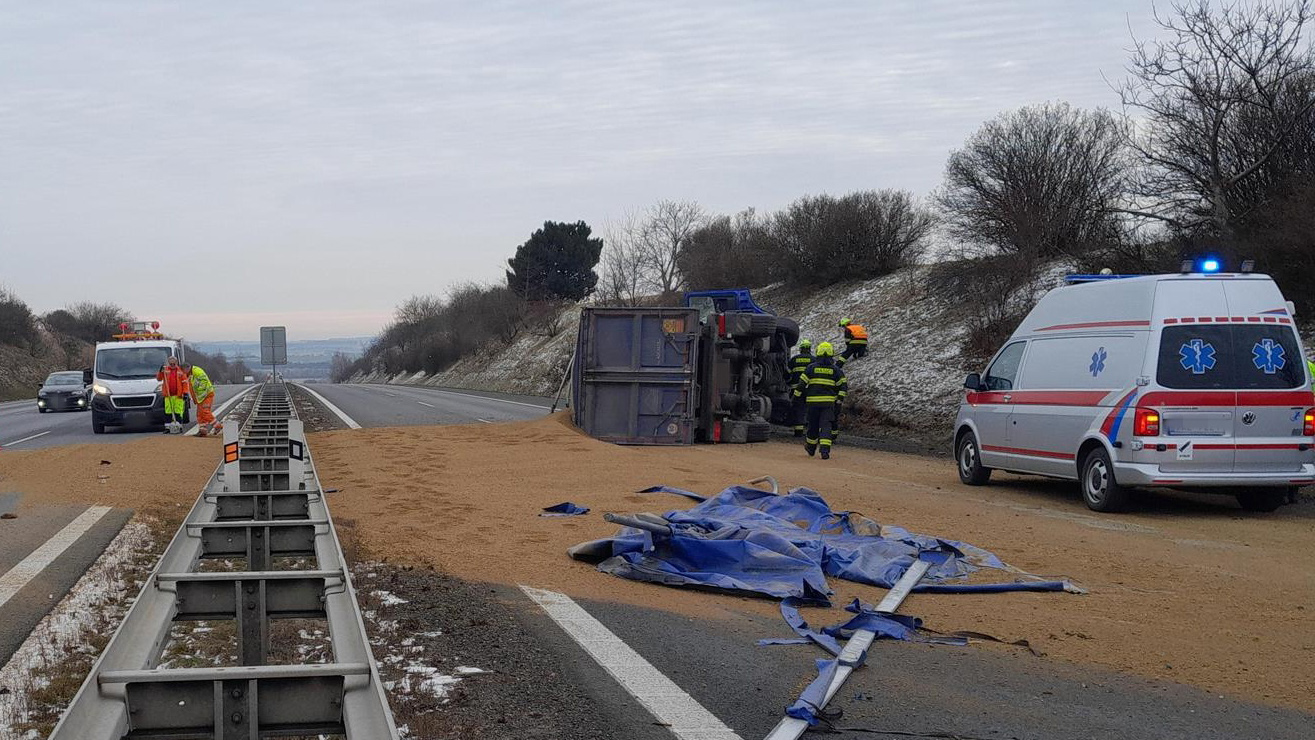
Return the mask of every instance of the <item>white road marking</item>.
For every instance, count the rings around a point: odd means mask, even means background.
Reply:
[[[489,424],[494,423],[493,421],[487,419],[479,418],[476,421]]]
[[[437,408],[433,405],[422,401],[416,401],[417,404],[431,408]]]
[[[339,417],[340,420],[352,429],[360,429],[361,425],[354,420],[339,408],[322,395],[309,387],[301,384],[296,384],[296,386],[304,390],[315,398],[329,410]]]
[[[551,406],[516,401],[474,394],[440,390],[431,388],[422,388],[428,392],[438,393],[463,397],[468,399],[473,398],[503,403],[542,409],[551,409]]]
[[[394,393],[387,393],[386,391],[385,395],[387,395],[391,397],[398,397],[398,394]]]
[[[212,412],[218,421],[224,413],[247,393],[256,386],[252,385],[239,392],[216,408]],[[198,434],[199,430],[199,424],[193,426],[185,432],[185,436],[194,436]]]
[[[594,659],[663,724],[682,740],[740,740],[738,735],[565,594],[522,586],[521,590],[538,605]]]
[[[0,447],[7,447],[15,445],[41,437],[51,433],[51,430],[47,430],[21,439],[2,444],[0,444]]]
[[[111,511],[113,507],[93,506],[86,510],[15,566],[0,577],[0,607],[2,607],[26,585],[80,538],[106,514]]]

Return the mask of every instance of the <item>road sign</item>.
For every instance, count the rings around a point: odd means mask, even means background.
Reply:
[[[261,327],[261,364],[273,366],[287,364],[286,328],[282,326]]]

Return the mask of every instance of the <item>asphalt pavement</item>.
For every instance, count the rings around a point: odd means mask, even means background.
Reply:
[[[34,399],[0,403],[0,450],[26,450],[70,444],[93,443],[119,443],[139,438],[143,434],[159,434],[161,429],[152,426],[129,427],[108,427],[105,434],[95,435],[91,430],[91,411],[53,411],[42,414],[38,410]],[[245,385],[216,385],[216,408],[238,393],[253,386]]]
[[[549,413],[553,400],[538,397],[396,385],[307,383],[302,385],[318,393],[363,427],[485,423],[527,420],[540,417]]]

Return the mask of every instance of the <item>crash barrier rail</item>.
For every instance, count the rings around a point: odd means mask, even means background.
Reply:
[[[239,431],[231,424],[224,432],[224,460],[198,499],[51,736],[52,740],[121,740],[125,738],[247,740],[263,737],[341,734],[352,740],[398,737],[341,548],[293,405],[285,385],[269,382],[260,388],[253,410]],[[159,668],[173,621],[235,620],[239,665],[230,667]],[[333,662],[297,665],[268,665],[271,619],[310,618],[327,620]],[[205,559],[246,559],[246,571],[201,572],[198,568]],[[293,558],[315,558],[312,571],[282,566]]]

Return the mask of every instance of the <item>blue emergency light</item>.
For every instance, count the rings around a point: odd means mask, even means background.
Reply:
[[[1200,263],[1200,272],[1205,273],[1214,273],[1219,271],[1221,267],[1220,260],[1213,258],[1205,258]]]

